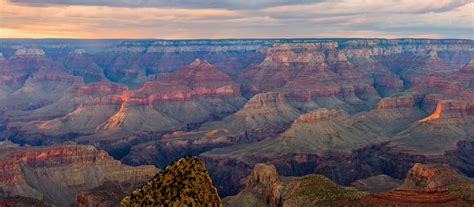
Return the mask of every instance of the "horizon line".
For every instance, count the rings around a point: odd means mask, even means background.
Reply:
[[[187,40],[289,40],[293,39],[310,40],[334,40],[343,39],[341,40],[348,39],[360,39],[362,40],[367,39],[390,40],[418,39],[421,40],[474,40],[474,39],[470,38],[433,38],[411,37],[390,38],[374,37],[363,37],[365,38],[357,37],[300,37],[284,37],[254,38],[242,37],[244,38],[181,38],[177,39],[167,38],[71,38],[67,37],[63,38],[52,37],[40,38],[19,38],[1,37],[0,40],[162,40],[166,41]]]

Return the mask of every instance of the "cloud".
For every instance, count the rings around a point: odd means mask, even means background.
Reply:
[[[323,0],[204,0],[206,1],[200,0],[10,0],[10,2],[27,4],[37,6],[60,5],[78,5],[101,6],[119,7],[142,8],[150,7],[161,8],[165,7],[172,8],[212,8],[235,9],[256,9],[263,8],[286,5],[295,5],[316,3]]]
[[[463,6],[473,1],[471,0],[386,0],[382,1],[378,0],[339,0],[337,1],[329,1],[306,5],[290,5],[278,6],[264,9],[264,12],[276,14],[293,14],[301,16],[316,15],[338,15],[360,13],[369,13],[382,15],[387,14],[418,14],[434,12],[446,12]]]
[[[388,0],[384,1],[370,0],[296,1],[301,4],[285,4],[286,0],[260,1],[253,6],[249,1],[242,1],[244,6],[235,6],[241,2],[234,0],[227,0],[211,5],[218,0],[207,1],[204,5],[193,7],[181,4],[198,1],[166,0],[182,6],[178,7],[145,7],[121,6],[117,7],[84,5],[70,5],[65,3],[74,1],[95,2],[95,0],[72,0],[68,1],[40,0],[33,2],[53,2],[43,6],[34,6],[30,4],[16,3],[4,0],[0,0],[0,37],[56,37],[79,38],[240,38],[317,37],[383,37],[387,38],[406,37],[473,38],[474,16],[472,12],[474,4],[463,0]],[[151,4],[159,1],[137,0],[138,4]],[[226,2],[234,2],[233,6],[220,8]],[[14,0],[25,2],[30,0]],[[118,4],[126,1],[118,0]]]

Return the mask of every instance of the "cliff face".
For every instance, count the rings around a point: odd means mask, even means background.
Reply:
[[[20,147],[12,145],[8,143],[3,143],[0,150],[1,154],[2,170],[0,184],[3,194],[9,196],[21,196],[34,198],[44,200],[49,203],[62,206],[70,204],[74,199],[77,192],[91,189],[108,180],[120,185],[132,187],[137,185],[149,178],[157,171],[156,168],[150,166],[138,167],[131,167],[124,165],[110,157],[106,152],[97,150],[91,146],[78,145],[72,144],[56,145],[45,147]]]
[[[159,205],[180,206],[185,205],[200,206],[204,205],[209,206],[223,206],[215,187],[213,186],[212,181],[208,174],[205,166],[200,160],[195,157],[184,157],[171,164],[140,188],[135,189],[130,196],[125,197],[120,204],[122,206],[138,206],[149,205],[154,206]]]

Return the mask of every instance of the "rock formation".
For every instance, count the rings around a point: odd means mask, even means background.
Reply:
[[[260,163],[255,166],[251,174],[246,179],[246,188],[238,194],[224,199],[225,206],[337,206],[357,203],[359,199],[365,195],[353,188],[339,186],[322,176],[318,175],[306,175],[302,177],[295,178],[291,177],[280,177],[273,165]]]
[[[131,194],[123,199],[120,205],[123,206],[139,206],[148,205],[155,206],[159,205],[180,206],[184,205],[201,206],[223,206],[216,189],[213,185],[212,181],[208,174],[205,166],[200,160],[195,157],[184,157],[171,164],[140,188],[135,189]]]

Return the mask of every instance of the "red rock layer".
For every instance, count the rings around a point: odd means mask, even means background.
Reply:
[[[318,109],[302,115],[296,119],[294,123],[296,124],[305,123],[316,123],[324,121],[333,120],[339,120],[341,119],[348,118],[348,114],[345,111],[341,110],[331,110],[324,108],[322,109]]]
[[[196,59],[194,62],[187,66],[181,67],[175,72],[166,76],[158,79],[161,81],[168,82],[172,82],[176,83],[181,82],[192,90],[192,95],[204,97],[234,96],[240,94],[240,91],[238,86],[232,82],[231,78],[227,75],[219,70],[216,66],[208,63],[207,60],[201,61],[200,59]]]
[[[187,66],[179,68],[173,73],[161,77],[156,81],[151,81],[145,82],[141,88],[123,92],[122,95],[126,101],[132,104],[147,105],[155,102],[166,101],[189,101],[194,97],[217,97],[240,96],[240,90],[239,86],[232,82],[231,78],[227,75],[219,70],[215,65],[210,64],[206,61],[202,61],[197,58],[194,62]]]
[[[126,85],[118,84],[110,82],[97,82],[93,83],[87,84],[77,86],[74,90],[76,91],[77,96],[94,96],[99,95],[114,94],[118,94],[126,90],[128,90],[128,88]]]
[[[359,95],[377,96],[377,93],[370,83],[364,79],[364,74],[357,71],[355,66],[347,61],[347,57],[342,53],[335,50],[338,45],[333,42],[328,43],[276,44],[268,51],[266,59],[259,65],[252,66],[238,77],[247,93],[256,93],[272,91],[282,91],[288,98],[304,102],[313,101],[315,98],[332,96],[349,97]]]
[[[377,206],[381,207],[386,206],[413,207],[417,206],[422,207],[440,207],[463,206],[467,207],[471,205],[466,202],[462,200],[454,193],[452,193],[445,189],[416,190],[410,189],[397,189],[389,192],[387,192],[370,194],[370,195],[363,198],[361,202],[362,202],[363,206]]]
[[[416,106],[416,102],[418,98],[415,96],[402,96],[400,97],[390,97],[381,99],[378,104],[377,109],[381,110],[385,109],[404,108],[414,107]]]

